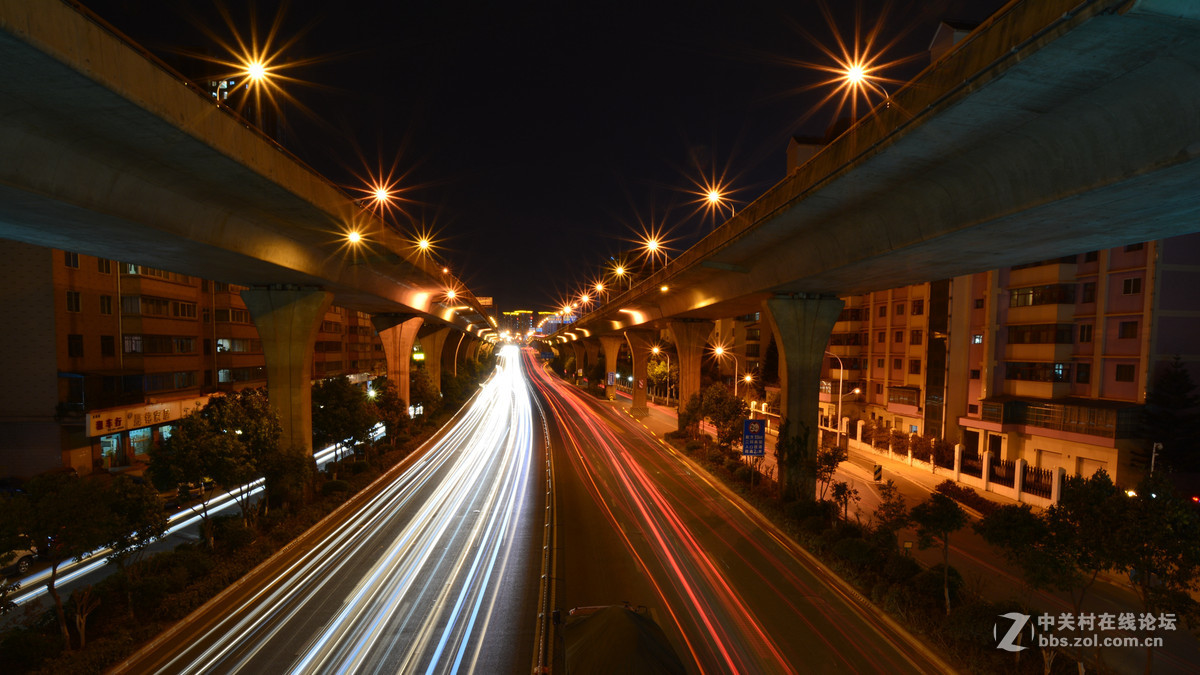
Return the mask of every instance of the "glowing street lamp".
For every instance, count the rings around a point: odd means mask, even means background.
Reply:
[[[651,352],[656,356],[663,355],[665,358],[667,370],[667,378],[666,395],[669,403],[671,386],[671,374],[669,353],[662,349],[657,345],[651,348]]]
[[[350,231],[347,235],[347,241],[352,244],[359,244],[362,240],[362,235],[357,231]]]

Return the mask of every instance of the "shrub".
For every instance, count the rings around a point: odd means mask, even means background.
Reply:
[[[944,614],[945,610],[943,590],[943,565],[939,563],[927,570],[922,571],[913,577],[909,585],[920,599],[923,605],[928,603],[932,610]],[[951,605],[957,604],[964,582],[959,572],[951,565],[948,575],[948,582]]]
[[[940,493],[986,516],[1000,508],[998,504],[980,495],[972,488],[960,485],[951,480],[946,480],[935,487],[936,492]]]
[[[874,565],[879,556],[877,552],[871,543],[861,538],[847,538],[837,541],[831,548],[831,552],[834,557],[842,560],[852,567],[859,569],[864,569]]]
[[[231,550],[236,550],[253,542],[256,538],[255,532],[246,526],[239,516],[223,516],[214,520],[214,538],[217,545],[225,547]]]
[[[326,482],[322,485],[320,490],[322,495],[328,495],[338,493],[348,493],[350,490],[350,486],[348,482],[343,480],[331,480]]]
[[[346,469],[353,475],[357,475],[365,472],[369,470],[370,466],[368,462],[363,460],[355,460],[346,464]]]
[[[698,440],[690,440],[685,443],[684,447],[685,451],[691,453],[695,453],[703,449],[704,446],[702,441]]]
[[[0,653],[4,654],[5,668],[15,672],[21,672],[34,668],[47,658],[63,650],[61,639],[57,634],[49,634],[33,629],[19,627],[5,632],[0,643]]]
[[[754,470],[748,465],[739,462],[738,466],[733,473],[734,479],[739,482],[746,483],[750,483],[754,474]]]
[[[801,531],[812,536],[817,536],[823,533],[829,526],[829,521],[825,516],[813,515],[803,519],[800,524]]]
[[[881,571],[883,578],[889,583],[906,583],[922,571],[920,564],[910,556],[898,554],[891,554],[885,561]]]

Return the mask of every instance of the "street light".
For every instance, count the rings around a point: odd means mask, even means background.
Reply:
[[[734,373],[733,378],[734,386],[733,391],[736,398],[737,393],[738,373],[738,364],[736,356],[731,351],[729,355],[732,359],[734,364]],[[718,345],[713,348],[714,354],[719,358],[723,359],[726,353],[726,348],[722,345]]]
[[[666,397],[669,403],[670,396],[671,376],[669,353],[662,349],[658,346],[654,346],[651,351],[654,355],[658,356],[661,352],[666,358],[667,372],[668,370],[666,379],[667,383],[666,388]]]

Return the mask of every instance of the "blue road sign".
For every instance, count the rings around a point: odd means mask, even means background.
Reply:
[[[765,432],[766,420],[759,420],[749,419],[744,421],[743,431],[742,452],[743,456],[761,457],[765,455]]]

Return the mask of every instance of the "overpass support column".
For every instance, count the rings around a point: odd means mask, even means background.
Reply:
[[[701,362],[706,345],[715,325],[711,320],[674,320],[668,324],[674,340],[678,356],[679,380],[678,396],[679,410],[683,410],[691,396],[700,392],[701,372]]]
[[[466,337],[466,333],[458,333],[458,339],[455,343],[454,349],[451,356],[450,350],[447,350],[447,360],[453,377],[457,378],[457,368],[462,359],[465,354],[463,350],[463,342]]]
[[[778,476],[785,501],[800,499],[811,500],[815,498],[815,476],[803,468],[806,460],[815,457],[817,452],[820,377],[824,356],[833,327],[845,303],[836,296],[798,294],[793,296],[771,298],[763,301],[763,308],[771,327],[780,354],[781,408],[781,422],[788,423],[788,437],[794,441],[791,447],[786,447],[784,436],[780,436],[777,446]]]
[[[585,374],[597,365],[599,361],[599,351],[600,345],[595,339],[588,339],[583,342],[586,359]]]
[[[606,396],[608,400],[615,400],[616,396],[616,366],[620,347],[625,338],[614,336],[604,336],[599,339],[604,349],[605,361],[605,369],[606,373],[613,373],[613,386],[606,386]]]
[[[584,360],[586,353],[584,346],[580,341],[573,341],[570,344],[575,361],[574,367],[568,376],[571,381],[577,383],[579,382],[578,371],[584,368]]]
[[[627,330],[625,335],[632,357],[633,370],[632,375],[634,379],[632,386],[632,404],[630,410],[630,414],[639,419],[649,415],[649,409],[646,401],[647,393],[647,373],[648,357],[654,336],[652,332],[647,331]]]
[[[318,289],[276,288],[253,288],[244,290],[240,294],[254,321],[262,343],[266,366],[269,400],[279,415],[283,432],[281,440],[285,449],[299,448],[312,455],[311,377],[314,346],[320,324],[332,301],[332,294]]]
[[[479,356],[480,340],[476,338],[472,338],[469,343],[466,349],[466,359],[473,361],[477,361]]]
[[[411,403],[410,378],[413,345],[418,332],[424,321],[422,317],[414,315],[378,315],[372,317],[372,321],[380,337],[384,350],[387,367],[387,378],[396,385],[400,399],[407,405]]]
[[[424,326],[417,332],[424,354],[424,368],[430,379],[432,387],[440,393],[441,389],[441,381],[442,358],[446,340],[452,330],[447,326]]]

